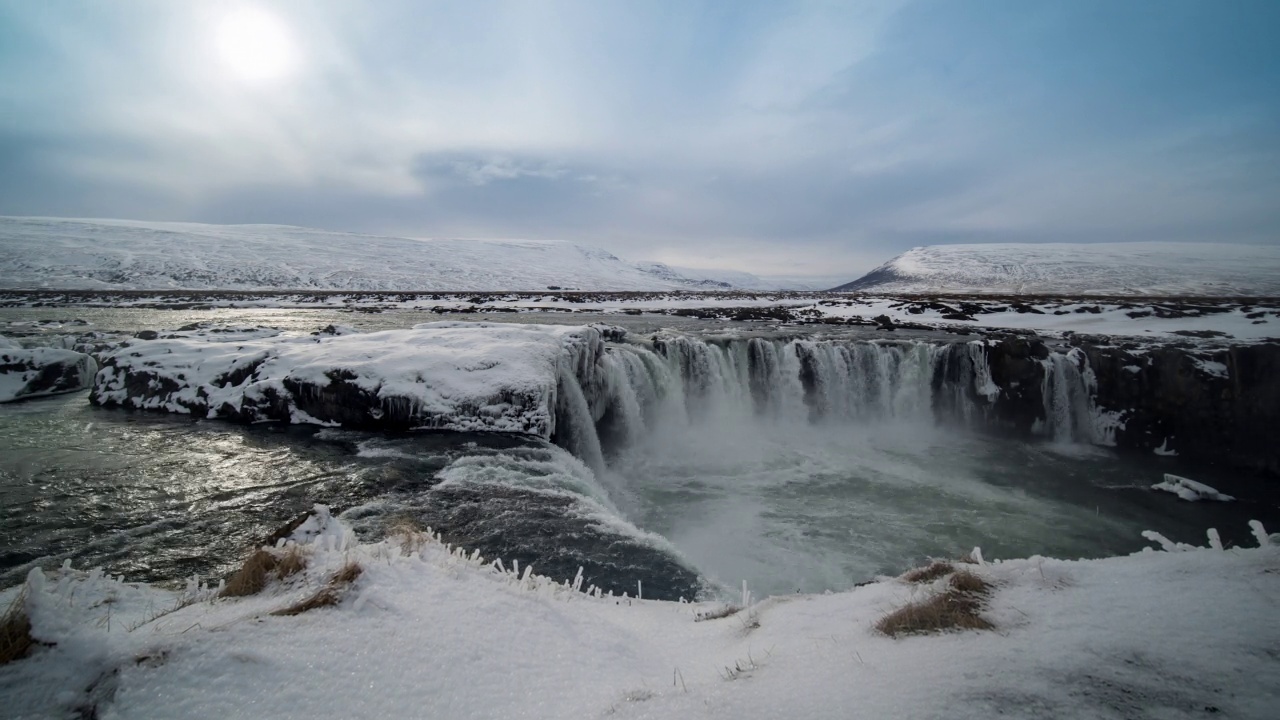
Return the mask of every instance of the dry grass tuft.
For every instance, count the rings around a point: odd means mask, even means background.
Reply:
[[[419,550],[431,542],[432,538],[426,533],[420,525],[410,518],[401,517],[392,521],[387,525],[386,538],[395,541],[400,547],[403,554],[407,555]]]
[[[30,633],[31,627],[25,608],[25,590],[20,592],[0,618],[0,666],[4,665],[24,657],[35,643]]]
[[[700,622],[720,619],[732,616],[739,612],[741,608],[733,604],[724,605],[724,606],[696,612],[694,616],[694,622]]]
[[[903,581],[911,583],[928,583],[954,572],[955,568],[951,563],[943,561],[934,561],[929,565],[924,567],[916,568],[905,573],[900,577]]]
[[[967,569],[954,574],[950,579],[949,584],[952,590],[957,592],[984,597],[988,595],[992,588],[990,583]]]
[[[970,571],[955,572],[950,579],[946,591],[936,594],[925,600],[911,603],[890,613],[879,620],[875,626],[876,630],[891,637],[957,630],[990,630],[996,627],[980,615],[984,601],[992,590],[991,584]]]
[[[306,568],[306,560],[302,553],[301,548],[295,544],[290,544],[284,551],[283,555],[278,558],[278,563],[275,569],[276,577],[283,580],[296,574],[302,571]]]
[[[297,545],[291,545],[281,553],[260,548],[253,553],[227,583],[221,594],[222,597],[241,597],[255,594],[264,589],[270,578],[285,579],[305,569],[306,561]]]
[[[355,580],[362,574],[363,570],[359,565],[353,562],[348,562],[321,588],[312,595],[295,604],[270,613],[276,616],[294,616],[315,609],[337,605]]]

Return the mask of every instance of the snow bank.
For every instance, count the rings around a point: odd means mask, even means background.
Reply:
[[[423,324],[409,330],[298,337],[244,331],[182,333],[132,343],[104,354],[90,399],[99,405],[158,410],[251,422],[268,420],[373,429],[430,429],[507,432],[550,437],[554,430],[557,387],[561,373],[592,362],[604,348],[599,330],[589,327],[444,322]]]
[[[1165,473],[1163,482],[1152,485],[1152,489],[1173,493],[1182,499],[1193,502],[1202,500],[1229,501],[1236,500],[1233,496],[1224,494],[1209,486],[1180,476]]]
[[[24,349],[0,336],[0,403],[79,390],[89,387],[97,367],[94,359],[87,355],[69,350],[50,348],[38,348]]]
[[[888,580],[836,594],[771,597],[719,619],[702,619],[724,604],[687,604],[598,596],[585,577],[557,584],[525,568],[479,557],[423,534],[360,546],[326,513],[301,541],[306,570],[251,597],[215,600],[216,589],[193,579],[184,590],[167,591],[69,568],[31,574],[23,602],[40,645],[32,656],[0,668],[0,706],[12,717],[195,718],[571,717],[698,718],[1098,717],[1177,716],[1272,717],[1280,692],[1270,678],[1280,673],[1280,630],[1267,599],[1280,595],[1280,547],[1143,553],[1105,560],[1065,561],[1037,557],[969,566],[995,589],[982,613],[998,630],[890,639],[873,632],[873,622],[891,610],[938,591],[938,587]],[[349,562],[364,570],[337,605],[291,617],[271,615],[316,591]],[[15,599],[18,588],[0,594],[0,604]]]

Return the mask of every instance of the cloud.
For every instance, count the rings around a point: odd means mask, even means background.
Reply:
[[[244,0],[275,15],[294,37],[300,58],[294,75],[274,83],[244,83],[220,64],[211,30],[232,4],[186,4],[141,0],[82,6],[0,1],[0,212],[285,223],[396,234],[557,238],[599,245],[625,257],[760,271],[859,272],[914,244],[954,241],[1176,239],[1276,242],[1280,220],[1271,199],[1280,195],[1280,100],[1273,95],[1280,68],[1265,27],[1280,16],[1275,3],[1168,1],[1160,12],[1101,0],[1001,1],[975,6],[938,0],[838,2],[524,2],[436,4],[391,0],[373,5],[343,0]]]

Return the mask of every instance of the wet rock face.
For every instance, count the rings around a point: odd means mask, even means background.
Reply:
[[[1031,436],[1038,424],[1045,422],[1043,387],[1046,370],[1044,362],[1049,356],[1049,349],[1042,340],[1008,335],[987,346],[988,359],[992,380],[1001,390],[994,402],[987,420],[1001,430],[1021,436]]]
[[[42,396],[77,391],[88,387],[91,383],[97,368],[93,357],[70,350],[50,348],[0,348],[0,403]]]
[[[1125,425],[1115,435],[1118,447],[1147,451],[1172,451],[1191,460],[1218,463],[1280,475],[1280,345],[1270,343],[1229,347],[1206,354],[1183,348],[1168,346],[1143,352],[1111,347],[1084,347],[1097,378],[1097,402],[1100,407],[1124,412]]]
[[[1122,422],[1113,436],[1117,449],[1147,452],[1173,452],[1186,459],[1280,475],[1280,344],[1267,343],[1206,350],[1192,346],[1115,346],[1104,340],[1073,339],[1072,344],[1083,352],[1096,383],[1094,401],[1097,411],[1118,413]],[[1029,437],[1045,418],[1045,361],[1052,351],[1042,339],[1023,337],[1003,337],[986,346],[992,381],[1001,389],[985,419],[996,430]]]

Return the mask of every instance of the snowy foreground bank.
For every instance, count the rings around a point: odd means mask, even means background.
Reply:
[[[1163,551],[1077,562],[1041,558],[959,565],[991,586],[979,610],[994,628],[890,639],[873,628],[881,617],[901,607],[945,592],[951,575],[909,582],[897,577],[838,594],[771,597],[719,618],[725,606],[609,598],[449,548],[422,533],[406,532],[378,544],[357,544],[349,530],[322,511],[274,549],[266,588],[242,597],[222,597],[194,582],[183,593],[103,577],[69,568],[32,574],[24,587],[0,592],[0,600],[29,614],[35,645],[25,658],[0,667],[0,712],[6,717],[237,718],[868,718],[985,717],[1272,717],[1280,704],[1280,549],[1256,524],[1255,535],[1263,547],[1222,549],[1210,532],[1211,549],[1165,543]],[[221,595],[256,589],[234,579]]]

